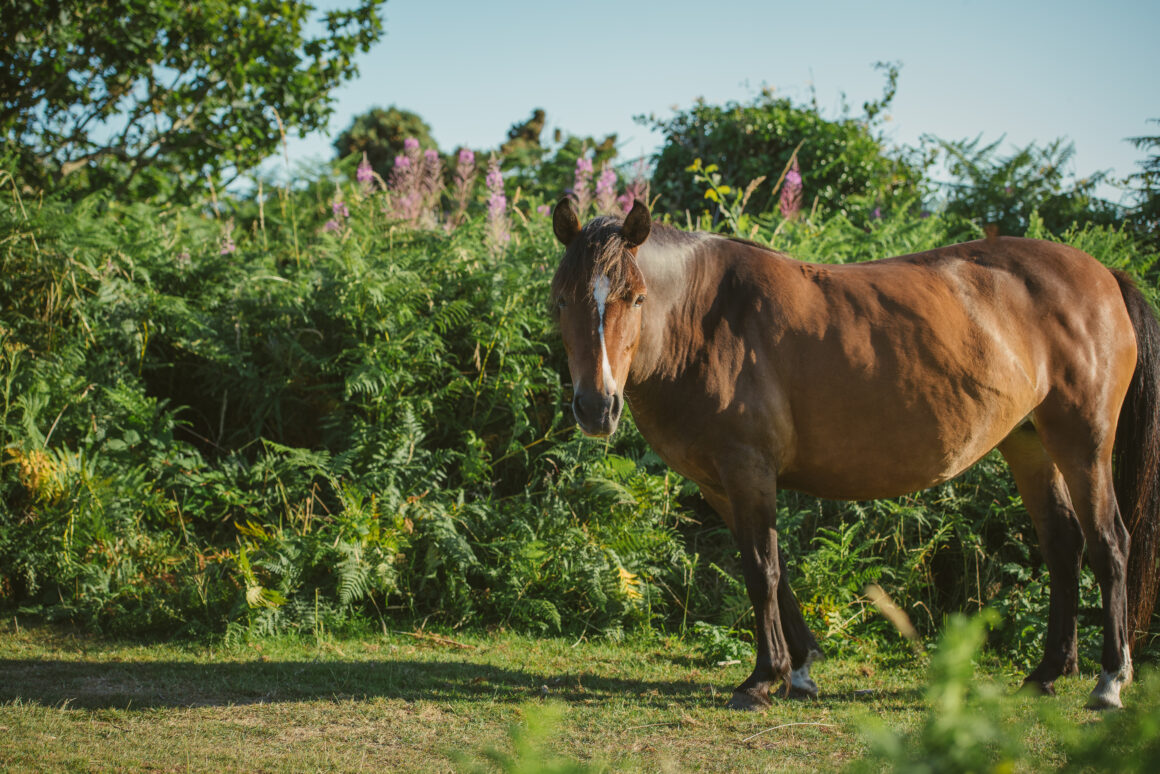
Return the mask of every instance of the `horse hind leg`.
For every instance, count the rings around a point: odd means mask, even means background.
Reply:
[[[1078,672],[1077,643],[1078,579],[1081,566],[1084,537],[1062,475],[1048,454],[1033,426],[1028,423],[1018,428],[1000,444],[999,449],[1007,462],[1035,529],[1050,578],[1050,599],[1044,652],[1041,662],[1024,680],[1024,687],[1046,695],[1054,695],[1054,682],[1058,677]]]
[[[791,666],[789,696],[793,698],[816,698],[820,689],[810,675],[810,667],[816,661],[822,659],[824,655],[813,633],[805,622],[796,599],[789,584],[785,555],[779,547],[779,560],[781,571],[777,589],[778,605],[782,628],[791,658]]]
[[[1089,563],[1101,588],[1103,619],[1102,671],[1095,688],[1089,696],[1088,705],[1093,709],[1122,707],[1120,692],[1133,680],[1127,625],[1126,575],[1129,535],[1120,514],[1113,485],[1111,444],[1114,436],[1114,420],[1106,433],[1095,433],[1093,423],[1083,421],[1061,422],[1059,413],[1053,417],[1041,407],[1042,412],[1055,420],[1049,424],[1039,423],[1040,435],[1046,448],[1062,474],[1087,545]],[[1103,437],[1103,443],[1089,440]]]

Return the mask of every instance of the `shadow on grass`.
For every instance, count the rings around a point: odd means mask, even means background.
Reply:
[[[409,701],[477,701],[520,702],[543,696],[571,703],[595,703],[629,699],[645,706],[700,708],[723,706],[730,688],[691,680],[658,681],[605,676],[589,672],[553,674],[454,661],[386,660],[378,661],[297,661],[197,663],[141,661],[94,662],[0,659],[0,702],[18,701],[46,706],[97,709],[130,708],[134,709],[236,705],[327,700],[337,701],[385,698]],[[912,691],[878,692],[871,694],[823,694],[822,700],[845,702],[879,701],[887,697],[910,701]]]

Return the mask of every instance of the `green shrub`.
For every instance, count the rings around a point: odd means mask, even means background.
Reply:
[[[886,728],[874,718],[867,718],[864,729],[870,748],[868,755],[851,766],[852,771],[941,772],[964,772],[1034,770],[1069,772],[1088,771],[1154,771],[1160,761],[1160,684],[1152,670],[1144,669],[1125,709],[1093,715],[1093,722],[1077,725],[1073,719],[1063,717],[1053,702],[1023,695],[1010,695],[1005,687],[979,677],[975,665],[989,628],[1000,619],[995,611],[987,609],[972,617],[954,616],[949,619],[932,656],[926,693],[929,708],[919,729],[903,734]],[[1063,762],[1059,765],[1036,758],[1027,747],[1037,725],[1046,725],[1063,744]],[[1029,702],[1040,702],[1030,721],[1025,711]]]
[[[121,204],[95,194],[78,203],[21,197],[10,187],[0,203],[0,289],[6,301],[0,317],[0,604],[122,632],[249,633],[413,625],[507,627],[533,632],[616,636],[643,627],[688,633],[709,651],[745,647],[751,616],[731,535],[691,485],[665,467],[627,417],[611,443],[584,438],[572,427],[565,360],[545,304],[557,248],[548,219],[531,211],[513,219],[513,241],[500,251],[488,245],[478,216],[450,232],[414,230],[385,219],[378,195],[341,187],[349,217],[336,214],[332,179],[266,198],[223,199],[216,210]],[[924,636],[937,631],[948,613],[991,605],[1004,611],[993,642],[1020,664],[1036,660],[1046,613],[1044,574],[1033,533],[1001,461],[993,456],[955,482],[910,497],[850,505],[783,492],[779,525],[803,612],[829,651],[894,637],[867,608],[860,587],[873,578],[906,610]],[[847,262],[933,247],[973,233],[961,219],[895,209],[863,228],[841,214],[805,216],[754,236],[811,261]],[[1093,228],[1064,235],[1110,264],[1141,271],[1154,259],[1119,230]],[[1085,575],[1081,640],[1085,660],[1095,658],[1096,590]]]
[[[995,228],[997,234],[1022,236],[1027,232],[1033,218],[1038,217],[1051,232],[1060,233],[1080,223],[1086,225],[1110,225],[1122,219],[1122,209],[1095,196],[1096,187],[1106,180],[1106,174],[1099,173],[1077,180],[1066,171],[1074,155],[1074,145],[1060,138],[1043,146],[1032,143],[1003,157],[999,150],[1003,138],[985,145],[977,136],[972,140],[949,141],[925,137],[942,155],[952,180],[944,186],[946,211],[985,227]]]
[[[676,215],[687,210],[696,215],[707,205],[704,188],[695,182],[687,171],[697,158],[717,166],[731,186],[741,188],[761,177],[767,178],[752,194],[749,212],[766,213],[775,208],[777,192],[774,185],[796,151],[802,178],[804,205],[807,211],[815,200],[826,213],[843,213],[861,223],[871,220],[874,207],[887,208],[897,200],[913,199],[920,190],[921,165],[887,149],[877,130],[885,110],[893,98],[898,73],[896,66],[885,66],[888,84],[881,100],[865,104],[863,117],[852,117],[846,112],[834,119],[824,117],[816,101],[800,106],[767,90],[748,103],[728,103],[719,107],[701,102],[665,121],[654,117],[638,119],[664,134],[664,143],[656,158],[652,193],[660,195],[659,209]]]

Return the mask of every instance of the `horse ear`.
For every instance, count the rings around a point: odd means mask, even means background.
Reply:
[[[643,202],[636,199],[631,210],[626,217],[621,230],[622,237],[630,247],[636,247],[644,243],[648,238],[651,227],[651,215],[647,205]]]
[[[557,238],[564,246],[568,246],[581,230],[579,219],[569,198],[565,197],[558,202],[553,213],[553,229]]]

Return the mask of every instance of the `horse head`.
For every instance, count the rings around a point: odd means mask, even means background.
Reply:
[[[616,429],[623,407],[623,391],[640,338],[643,309],[647,296],[645,282],[636,260],[636,252],[648,237],[652,219],[647,206],[638,200],[624,220],[599,216],[583,228],[569,198],[558,202],[553,217],[553,231],[566,250],[552,283],[551,300],[567,354],[574,391],[572,409],[582,431],[589,436],[610,436]]]

